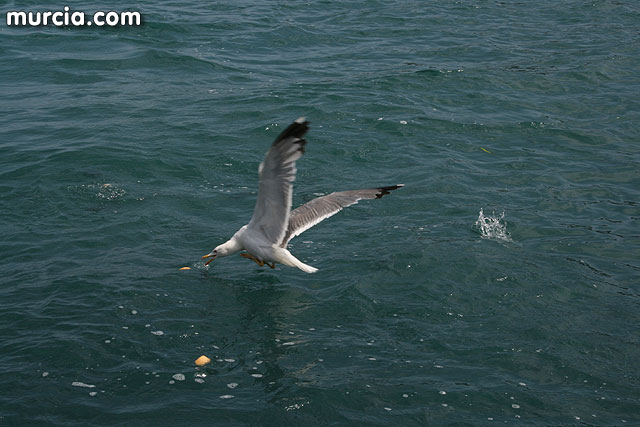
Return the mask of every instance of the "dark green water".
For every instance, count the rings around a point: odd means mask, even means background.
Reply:
[[[0,426],[19,425],[640,425],[640,76],[640,6],[633,1],[535,2],[462,1],[420,2],[146,2],[108,5],[115,10],[139,9],[145,22],[140,28],[11,28],[4,23],[6,10],[59,10],[65,4],[4,2],[0,8],[0,233]],[[199,259],[250,219],[256,194],[258,164],[278,131],[302,114],[312,122],[305,156],[299,161],[294,206],[331,191],[405,182],[406,187],[383,199],[359,203],[293,240],[291,252],[321,270],[313,276],[291,268],[264,269],[238,256],[217,260],[206,269]],[[214,360],[200,369],[192,362],[203,353]],[[92,12],[105,5],[85,5],[74,9]],[[485,228],[475,225],[482,208]]]

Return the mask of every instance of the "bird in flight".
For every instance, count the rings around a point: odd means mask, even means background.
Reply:
[[[366,189],[335,192],[328,195],[316,198],[291,211],[293,183],[296,175],[296,162],[303,154],[306,141],[303,137],[309,128],[309,122],[303,117],[299,117],[276,138],[259,167],[259,188],[257,200],[253,215],[249,223],[240,228],[228,241],[218,246],[201,259],[208,259],[206,266],[216,258],[227,256],[244,250],[241,256],[253,260],[260,266],[268,265],[273,269],[277,263],[298,268],[306,273],[315,273],[317,269],[300,261],[287,250],[287,245],[290,240],[327,218],[362,199],[378,199],[403,186],[403,184]]]

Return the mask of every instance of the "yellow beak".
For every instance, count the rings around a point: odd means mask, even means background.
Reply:
[[[203,258],[201,259],[212,258],[206,262],[205,265],[209,265],[217,256],[218,255],[209,254],[207,254],[201,257]]]

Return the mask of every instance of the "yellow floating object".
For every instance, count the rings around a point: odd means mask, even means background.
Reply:
[[[491,154],[492,153],[488,150],[482,147],[480,147],[480,149],[487,153]]]
[[[183,267],[178,270],[189,270],[192,268],[190,267]]]
[[[204,355],[203,355],[196,359],[194,363],[198,366],[202,366],[207,364],[210,363],[211,359]]]

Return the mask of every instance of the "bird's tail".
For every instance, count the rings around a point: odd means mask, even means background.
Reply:
[[[314,273],[318,271],[318,269],[304,263],[299,260],[294,256],[287,250],[282,248],[277,248],[281,250],[280,254],[281,256],[280,263],[286,265],[299,268],[301,270],[307,273]]]
[[[296,267],[307,273],[314,273],[318,271],[318,269],[304,263],[296,259],[297,263],[295,266]]]

